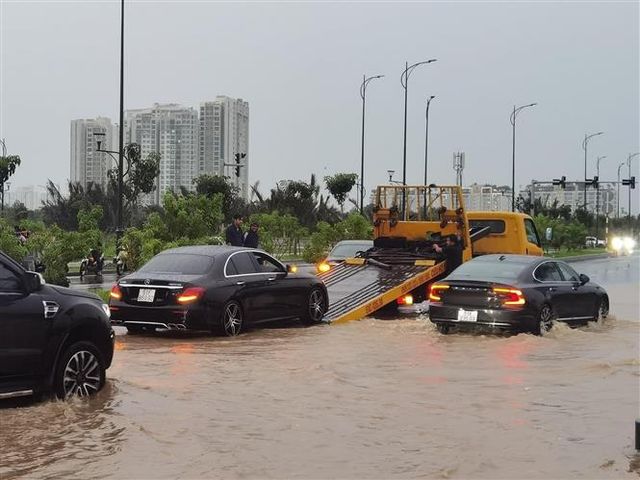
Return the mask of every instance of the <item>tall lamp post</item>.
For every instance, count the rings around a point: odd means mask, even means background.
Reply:
[[[535,106],[537,105],[537,102],[536,102],[516,107],[515,104],[513,110],[510,116],[510,122],[512,125],[512,166],[511,203],[511,212],[515,211],[515,161],[516,139],[516,120],[517,116],[523,109]]]
[[[629,228],[630,230],[629,232],[631,235],[631,186],[629,186],[628,193],[628,218]],[[628,155],[627,163],[628,169],[628,178],[631,179],[631,160],[635,157],[639,155],[640,155],[640,151],[635,153],[631,154]]]
[[[432,94],[427,100],[426,107],[426,111],[425,118],[426,116],[425,137],[425,156],[424,179],[424,186],[428,185],[427,181],[428,165],[428,143],[429,121],[429,109],[431,101],[436,97]]]
[[[428,59],[430,60],[415,63],[409,66],[407,61],[404,71],[401,76],[401,84],[404,89],[404,119],[403,142],[403,173],[402,184],[406,186],[406,157],[407,135],[407,112],[408,90],[408,81],[411,74],[416,67],[437,61],[437,59]],[[405,197],[406,193],[403,189],[402,202],[402,217],[404,220],[405,214]]]
[[[620,181],[621,183],[620,175],[620,171],[622,167],[627,163],[623,162],[619,164],[617,171],[617,203],[616,218],[620,218]]]
[[[582,147],[584,151],[584,181],[585,179],[584,188],[584,203],[583,207],[586,213],[587,207],[587,182],[586,184],[587,176],[587,156],[588,142],[592,137],[602,135],[604,132],[601,131],[590,135],[586,134],[582,144]]]
[[[384,75],[380,75],[372,76],[367,78],[366,75],[363,75],[363,81],[360,87],[360,95],[362,99],[362,121],[361,144],[361,163],[360,186],[360,214],[363,215],[364,189],[365,191],[364,176],[364,160],[365,156],[364,152],[365,130],[365,113],[366,91],[367,86],[370,81],[384,77]]]
[[[118,190],[116,238],[116,255],[119,251],[120,247],[120,242],[123,231],[123,170],[124,148],[124,95],[123,91],[124,85],[124,0],[121,0],[121,19],[120,38],[121,42],[120,49],[120,94],[119,117],[119,133],[118,156],[118,163],[117,180]]]
[[[596,226],[595,233],[596,239],[598,239],[599,229],[599,186],[600,185],[596,186]],[[606,154],[605,156],[599,156],[597,157],[596,166],[596,174],[599,180],[600,177],[599,170],[600,161],[606,158]]]

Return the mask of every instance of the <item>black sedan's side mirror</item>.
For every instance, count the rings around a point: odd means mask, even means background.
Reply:
[[[579,276],[580,284],[583,285],[589,282],[590,280],[590,279],[587,275],[583,274],[580,274]]]
[[[29,292],[35,292],[40,290],[45,282],[41,274],[36,272],[32,272],[28,271],[26,275],[28,290],[29,288]]]

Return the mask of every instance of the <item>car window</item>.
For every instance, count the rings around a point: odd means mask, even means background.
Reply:
[[[545,262],[537,267],[534,272],[534,276],[538,281],[548,282],[563,281],[562,277],[556,263],[554,262]]]
[[[202,275],[209,271],[214,261],[213,257],[195,254],[169,253],[156,255],[138,271],[142,273],[167,273],[183,275]]]
[[[20,280],[18,276],[4,265],[0,263],[0,292],[17,292],[22,291],[22,285]]]
[[[342,244],[338,243],[330,252],[329,257],[351,257],[355,256],[358,251],[366,251],[372,247],[372,243],[348,244]]]
[[[515,262],[505,262],[497,260],[493,261],[486,261],[482,259],[476,259],[464,263],[451,273],[448,278],[452,280],[466,280],[489,281],[493,280],[506,281],[516,281],[519,276],[527,264]]]
[[[237,275],[238,273],[233,262],[231,260],[226,263],[225,272],[225,276]]]
[[[524,222],[525,226],[526,233],[527,239],[529,242],[534,244],[540,247],[541,245],[540,241],[535,225],[531,219],[525,218]]]
[[[252,254],[257,263],[259,272],[273,273],[280,272],[284,272],[282,266],[278,264],[275,260],[265,255],[258,252],[252,252]]]
[[[253,274],[256,273],[256,269],[252,260],[248,253],[243,253],[234,254],[230,259],[230,262],[233,262],[235,269],[239,275]]]
[[[490,227],[490,234],[501,234],[505,232],[505,220],[480,219],[475,220],[469,220],[469,224],[471,228],[479,228]]]
[[[575,270],[568,265],[563,263],[558,263],[558,265],[561,271],[565,281],[579,282],[579,276]]]

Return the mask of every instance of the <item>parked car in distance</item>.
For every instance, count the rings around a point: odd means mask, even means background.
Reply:
[[[585,237],[585,247],[590,248],[605,248],[606,246],[606,241],[592,236],[589,236]]]
[[[571,324],[579,324],[606,318],[609,311],[609,298],[606,291],[583,274],[579,274],[565,262],[542,257],[515,255],[487,255],[478,257],[463,264],[446,278],[431,285],[429,297],[431,303],[429,313],[430,319],[441,333],[448,333],[452,327],[482,326],[502,330],[523,331],[544,334],[552,327],[553,321],[562,321]]]
[[[0,251],[0,400],[52,391],[60,398],[93,395],[105,385],[105,372],[111,364],[114,348],[114,333],[109,321],[109,309],[96,295],[52,285],[46,285],[40,274],[28,271]]]
[[[293,269],[261,250],[226,246],[191,246],[170,249],[158,254],[138,270],[120,279],[111,290],[110,306],[112,323],[125,326],[131,333],[157,329],[194,330],[206,330],[231,336],[238,335],[247,325],[286,319],[299,318],[306,323],[320,323],[328,307],[328,294],[323,283],[313,275],[293,273]]]
[[[329,271],[334,266],[344,261],[345,259],[355,257],[360,252],[366,251],[373,247],[373,240],[345,240],[337,243],[329,253],[327,257],[316,265],[316,269],[318,273],[323,273]]]

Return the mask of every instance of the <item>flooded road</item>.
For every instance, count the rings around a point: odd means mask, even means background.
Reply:
[[[131,336],[118,328],[117,350],[105,389],[88,402],[41,402],[21,408],[0,408],[0,478],[377,478],[637,478],[640,460],[633,450],[633,422],[639,415],[639,257],[578,262],[573,267],[605,286],[611,296],[612,316],[606,323],[572,330],[560,324],[545,338],[524,334],[508,337],[454,334],[442,337],[425,317],[385,320],[368,319],[343,325],[302,328],[292,325],[253,331],[234,339],[179,335]]]

